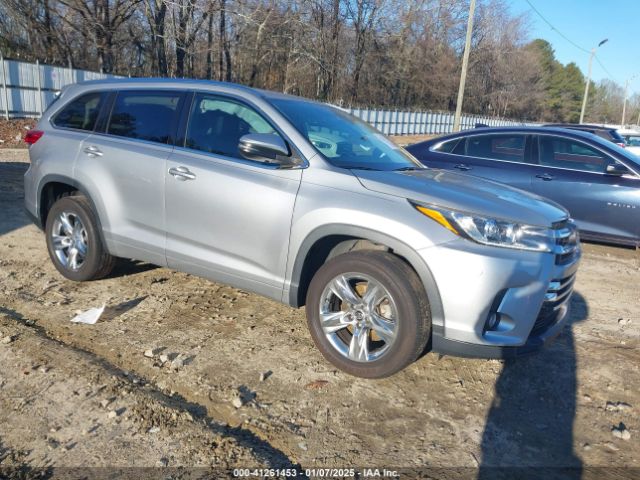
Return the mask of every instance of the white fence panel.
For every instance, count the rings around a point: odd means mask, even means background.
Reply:
[[[0,114],[6,118],[15,117],[39,117],[53,101],[57,93],[67,85],[92,80],[116,77],[117,76],[82,70],[10,60],[5,60],[0,57]]]
[[[346,110],[370,124],[375,128],[386,135],[445,134],[453,132],[454,116],[453,112],[427,111],[422,112],[375,109],[365,109],[350,108]],[[462,115],[461,120],[461,129],[472,129],[478,124],[490,126],[534,126],[536,123],[475,115]]]

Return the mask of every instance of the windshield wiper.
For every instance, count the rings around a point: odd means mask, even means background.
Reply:
[[[344,166],[342,168],[355,170],[359,170],[378,171],[382,171],[379,169],[371,167],[359,166]]]
[[[420,170],[424,169],[424,168],[416,166],[405,166],[407,167],[402,167],[392,170],[395,171],[405,171]]]

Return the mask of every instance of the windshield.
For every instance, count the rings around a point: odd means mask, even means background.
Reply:
[[[611,130],[609,131],[615,143],[619,143],[626,144],[626,142],[624,138],[615,130]]]
[[[317,151],[323,155],[332,165],[343,168],[354,169],[379,170],[419,169],[426,168],[405,151],[393,143],[374,128],[354,117],[334,107],[301,100],[276,98],[269,101],[293,124],[293,126],[312,143]]]

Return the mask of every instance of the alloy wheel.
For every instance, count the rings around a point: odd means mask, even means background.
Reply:
[[[322,329],[327,339],[336,351],[348,359],[359,362],[371,362],[377,360],[386,354],[397,337],[398,327],[397,308],[394,300],[387,289],[378,281],[367,275],[353,272],[339,275],[333,278],[324,289],[320,299],[319,316]]]
[[[86,258],[88,249],[87,232],[81,220],[77,214],[67,211],[63,211],[55,218],[51,232],[51,238],[53,249],[57,258],[61,265],[70,270],[75,271],[79,270],[82,266]]]

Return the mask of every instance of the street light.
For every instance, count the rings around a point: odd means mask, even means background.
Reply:
[[[626,107],[628,91],[629,83],[633,80],[639,75],[637,74],[636,74],[626,80],[624,94],[623,108],[622,113],[621,125],[624,129],[626,112]]]
[[[606,43],[609,39],[603,39],[596,47],[592,48],[589,61],[588,68],[588,73],[586,81],[585,91],[581,111],[579,124],[583,123],[586,106],[591,76],[592,68],[593,57],[595,56],[596,49]]]

